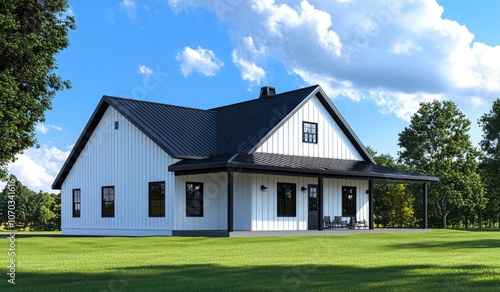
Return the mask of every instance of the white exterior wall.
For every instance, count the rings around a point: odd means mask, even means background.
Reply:
[[[234,173],[233,178],[233,230],[251,230],[252,214],[252,175],[244,173]]]
[[[310,184],[317,184],[317,178],[309,178],[289,176],[284,176],[260,174],[252,174],[252,186],[251,190],[252,194],[251,201],[252,208],[251,213],[251,231],[257,231],[280,230],[307,230],[308,226],[307,222],[308,218],[308,196],[307,192],[302,192],[300,187]],[[296,183],[296,217],[277,217],[277,182],[284,183]],[[260,187],[262,184],[269,189],[262,191]]]
[[[362,180],[338,179],[323,179],[323,216],[330,216],[333,221],[334,216],[342,216],[342,187],[346,186],[351,187],[356,187],[356,208],[357,212],[356,216],[356,220],[369,220],[369,195],[365,193],[369,188],[369,182]],[[349,220],[351,217],[343,217],[343,220]]]
[[[314,96],[288,120],[270,137],[256,150],[256,152],[271,153],[299,156],[304,156],[356,160],[364,160],[318,99]],[[303,131],[303,122],[312,122],[318,124],[318,143],[304,143],[302,135]]]
[[[227,173],[214,173],[212,174],[188,175],[175,177],[175,226],[174,230],[227,230]],[[203,182],[203,217],[186,217],[186,182]]]
[[[172,212],[174,184],[174,175],[168,171],[168,165],[175,161],[136,127],[114,109],[109,107],[63,183],[61,189],[62,199],[62,234],[87,235],[171,235],[174,217]],[[148,183],[155,181],[165,181],[165,193],[166,217],[148,217]],[[101,190],[102,186],[115,186],[115,216],[111,218],[101,218]],[[72,189],[81,189],[81,218],[72,218]],[[114,130],[114,121],[119,121],[119,129]]]

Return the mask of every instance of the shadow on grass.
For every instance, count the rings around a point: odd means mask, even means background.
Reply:
[[[398,248],[435,248],[437,247],[459,249],[482,248],[480,249],[489,248],[500,248],[500,239],[473,239],[475,240],[449,241],[444,242],[438,241],[434,241],[416,242],[392,245],[391,247]]]
[[[323,291],[396,291],[400,290],[411,291],[496,291],[500,285],[500,272],[492,273],[492,267],[479,265],[446,267],[438,266],[412,265],[363,268],[348,266],[325,265],[271,266],[228,267],[209,264],[195,264],[191,265],[174,265],[144,266],[120,268],[108,272],[82,273],[70,273],[66,272],[58,274],[34,273],[18,273],[15,287],[17,291],[304,291],[308,290]],[[7,285],[3,282],[0,287]]]

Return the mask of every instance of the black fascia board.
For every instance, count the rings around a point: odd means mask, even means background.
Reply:
[[[414,175],[370,173],[328,170],[319,170],[299,168],[282,167],[278,166],[259,165],[236,162],[219,161],[210,163],[195,163],[188,165],[171,165],[168,171],[174,171],[176,175],[195,174],[218,172],[224,172],[230,170],[236,172],[259,173],[310,177],[338,178],[351,179],[355,179],[374,180],[380,183],[384,181],[397,183],[400,182],[436,182],[440,178],[424,175]]]

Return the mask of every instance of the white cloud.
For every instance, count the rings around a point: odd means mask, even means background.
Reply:
[[[58,131],[61,131],[62,129],[61,127],[54,125],[39,123],[38,122],[35,126],[35,130],[40,133],[42,134],[46,134],[51,130],[49,129],[54,129]]]
[[[130,19],[134,19],[136,18],[137,4],[134,0],[122,0],[122,3],[121,1],[120,6],[125,12]]]
[[[335,1],[303,0],[278,1],[270,0],[229,1],[189,0],[169,0],[170,8],[178,10],[201,6],[207,7],[223,21],[231,24],[231,37],[235,46],[233,50],[233,61],[242,73],[242,78],[252,83],[258,80],[253,72],[258,68],[266,73],[266,61],[279,62],[290,72],[299,76],[307,83],[319,83],[327,92],[356,100],[365,99],[375,102],[383,113],[393,113],[406,120],[416,109],[419,103],[429,97],[451,99],[463,105],[469,103],[490,102],[500,95],[500,46],[494,46],[474,41],[474,35],[462,24],[442,17],[443,9],[435,0],[386,0],[382,1],[340,0]]]
[[[144,65],[140,65],[138,69],[138,73],[139,73],[143,75],[153,75],[153,70],[148,67]]]
[[[8,165],[8,171],[16,176],[18,180],[32,190],[37,191],[41,190],[47,192],[55,192],[50,188],[53,182],[64,162],[71,151],[63,151],[54,147],[45,147],[47,146],[37,149],[31,148],[24,151],[24,153],[16,156],[17,160]]]
[[[251,62],[240,57],[238,52],[236,49],[232,54],[232,60],[235,65],[239,68],[241,72],[241,76],[243,80],[246,80],[258,86],[263,78],[264,79],[266,75],[264,69]]]
[[[185,47],[183,51],[178,53],[175,59],[180,62],[181,72],[186,77],[194,72],[198,72],[206,76],[210,77],[215,76],[218,72],[224,65],[224,63],[216,57],[212,50],[204,49],[198,46],[197,50],[189,47]]]

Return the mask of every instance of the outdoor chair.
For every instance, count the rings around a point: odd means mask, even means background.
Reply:
[[[324,216],[324,227],[325,229],[329,229],[333,228],[333,223],[331,221],[330,216]]]
[[[343,221],[341,216],[335,216],[334,219],[333,224],[333,228],[347,228],[347,221]]]

